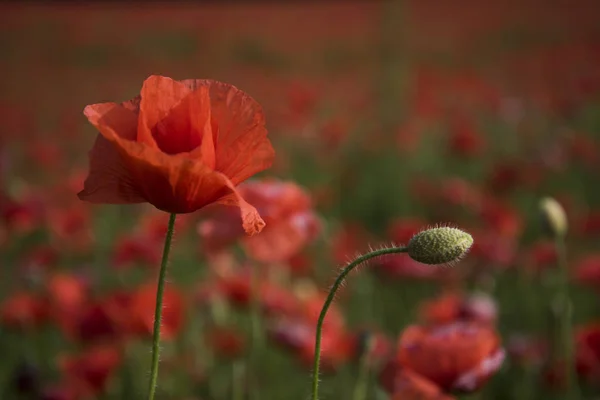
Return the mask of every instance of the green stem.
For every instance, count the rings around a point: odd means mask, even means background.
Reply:
[[[403,253],[407,252],[407,247],[393,247],[373,251],[358,257],[346,266],[338,276],[329,292],[328,296],[325,301],[317,322],[316,330],[314,360],[313,365],[312,400],[318,400],[319,371],[320,363],[320,357],[322,330],[323,324],[328,310],[335,297],[337,291],[343,282],[346,276],[356,267],[370,259],[385,255]]]
[[[155,394],[157,383],[159,359],[160,347],[160,332],[163,302],[163,296],[167,265],[173,234],[176,214],[172,213],[169,220],[167,233],[165,240],[162,258],[158,281],[154,322],[153,333],[152,358],[151,371],[149,386],[148,400],[153,400]]]
[[[560,275],[558,293],[560,300],[559,305],[560,307],[559,312],[561,337],[559,339],[562,346],[565,368],[566,392],[568,400],[574,400],[579,398],[579,391],[576,379],[575,364],[573,353],[572,311],[572,307],[569,290],[569,272],[566,251],[565,241],[563,236],[557,235],[555,242],[558,260],[558,264]]]
[[[258,356],[261,350],[262,342],[262,338],[261,321],[259,296],[260,286],[260,277],[258,265],[253,265],[251,275],[250,311],[251,323],[251,339],[250,362],[246,371],[251,374],[250,379],[250,399],[260,399],[258,379]]]
[[[369,371],[369,360],[373,345],[373,339],[369,338],[366,345],[362,355],[361,354],[359,365],[359,375],[354,389],[353,400],[366,400],[368,393]]]
[[[243,385],[244,366],[243,361],[235,360],[232,365],[232,400],[243,400],[243,391],[244,383]]]

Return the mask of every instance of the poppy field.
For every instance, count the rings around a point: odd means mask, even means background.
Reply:
[[[149,4],[8,4],[0,6],[0,275],[0,400],[172,399],[177,400],[587,400],[600,399],[600,19],[600,3],[593,1],[398,1],[153,3]]]

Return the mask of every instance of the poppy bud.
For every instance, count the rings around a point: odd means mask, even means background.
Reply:
[[[409,242],[407,247],[408,255],[414,260],[421,263],[430,265],[447,264],[457,261],[467,253],[473,243],[473,239],[471,235],[458,229],[449,227],[438,227],[423,231],[413,236]]]
[[[540,201],[541,220],[543,229],[553,238],[564,236],[567,232],[568,224],[567,218],[564,209],[559,202],[552,198],[548,197]]]

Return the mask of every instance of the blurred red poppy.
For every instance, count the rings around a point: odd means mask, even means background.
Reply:
[[[590,254],[583,258],[578,262],[574,272],[574,276],[578,283],[600,289],[600,254]]]
[[[420,315],[424,322],[429,324],[438,325],[449,323],[456,321],[467,321],[476,322],[484,324],[492,324],[496,321],[497,313],[496,304],[490,296],[482,293],[477,293],[470,296],[466,296],[455,293],[448,293],[424,302],[420,308]]]
[[[243,353],[245,346],[244,338],[239,331],[232,328],[218,327],[209,330],[206,334],[207,345],[219,356],[223,357],[232,358],[238,357]]]
[[[171,285],[166,285],[163,296],[163,309],[161,323],[161,340],[165,341],[172,340],[179,334],[185,322],[185,304],[183,296],[177,289]],[[141,286],[134,292],[131,301],[131,306],[132,317],[137,325],[140,334],[145,335],[151,335],[153,330],[154,318],[154,307],[156,300],[156,283],[150,283]]]
[[[575,334],[576,362],[578,374],[589,382],[600,382],[600,323],[592,323],[578,328]]]
[[[82,397],[78,393],[76,389],[72,387],[66,382],[62,382],[61,384],[50,386],[43,389],[41,396],[41,400],[78,400]]]
[[[213,203],[239,206],[244,228],[250,234],[259,232],[265,225],[257,211],[243,199],[235,187],[251,176],[269,167],[274,157],[274,152],[268,139],[263,113],[259,104],[234,86],[210,80],[191,80],[177,81],[161,76],[150,76],[144,83],[139,97],[124,103],[102,103],[87,106],[83,113],[100,132],[90,153],[90,173],[79,196],[83,200],[95,203],[120,204],[149,202],[160,210],[172,213],[190,213]]]
[[[307,367],[312,365],[315,347],[315,337],[316,325],[303,319],[283,318],[269,325],[268,331],[270,338],[276,343],[294,352],[301,362]],[[336,370],[339,366],[349,361],[353,354],[353,338],[343,330],[333,327],[328,327],[324,326],[322,331],[321,354],[321,367],[324,371],[329,372]]]
[[[531,273],[538,273],[542,272],[548,268],[555,267],[557,259],[556,245],[551,241],[542,240],[544,241],[537,241],[524,251],[522,255],[522,261],[527,271]]]
[[[79,310],[87,300],[88,294],[88,283],[82,278],[75,275],[64,273],[55,273],[47,280],[47,290],[50,302],[55,313],[70,313],[68,312]]]
[[[492,230],[500,236],[503,236],[507,238],[517,238],[523,230],[523,221],[521,216],[516,209],[510,206],[509,204],[498,201],[491,197],[489,197],[481,202],[482,208],[480,211],[480,216],[486,224],[487,229]]]
[[[348,223],[347,225],[341,226],[331,239],[332,257],[334,262],[338,264],[344,264],[348,262],[357,254],[367,250],[371,238],[362,226],[356,223]]]
[[[517,241],[513,238],[506,237],[498,234],[491,230],[484,229],[470,232],[474,238],[474,243],[470,250],[469,258],[478,259],[482,262],[491,267],[495,267],[503,269],[508,267],[515,261],[517,254]]]
[[[449,146],[453,153],[459,156],[466,157],[472,157],[482,155],[486,147],[485,138],[477,129],[474,122],[468,117],[464,115],[458,115],[452,119],[450,126],[450,141]]]
[[[0,306],[0,319],[4,325],[19,328],[34,328],[46,321],[48,310],[44,299],[32,293],[23,291],[14,294],[4,300]]]
[[[390,359],[381,371],[379,375],[379,381],[384,389],[392,395],[391,400],[452,400],[455,398],[445,395],[437,385],[424,377],[408,369],[403,367],[394,359]]]
[[[500,346],[500,339],[492,328],[480,324],[463,322],[457,322],[428,328],[415,325],[409,327],[404,331],[399,340],[398,359],[402,366],[408,368],[429,379],[445,390],[450,391],[472,392],[482,386],[492,374],[496,372],[501,366],[505,356],[505,352]]]
[[[154,267],[159,263],[162,254],[160,246],[157,246],[156,242],[147,237],[138,234],[121,237],[117,242],[112,259],[113,263],[112,264],[116,269],[124,268],[138,263]]]
[[[432,267],[418,262],[409,257],[402,255],[390,255],[380,257],[373,262],[373,266],[384,278],[407,278],[427,280],[434,280],[453,277],[457,270],[449,269],[433,268]]]
[[[300,307],[299,299],[289,290],[272,282],[264,280],[259,283],[258,300],[263,312],[268,315],[297,315]],[[235,274],[228,274],[220,278],[216,285],[223,296],[233,303],[240,306],[249,306],[251,298],[251,279],[249,271],[242,271]]]
[[[87,350],[83,354],[63,356],[59,360],[59,364],[63,373],[66,377],[66,381],[84,398],[87,396],[95,396],[104,392],[108,382],[114,372],[121,362],[121,357],[120,353],[116,348],[108,346],[98,346]]]
[[[320,221],[312,209],[311,197],[300,187],[294,183],[274,180],[265,180],[246,183],[238,187],[238,192],[245,198],[257,207],[260,215],[266,221],[267,226],[260,235],[244,238],[243,245],[249,256],[254,260],[267,263],[283,262],[298,254],[309,242],[315,238],[320,229]],[[201,222],[198,227],[198,232],[206,242],[214,247],[226,245],[237,239],[241,233],[237,225],[232,224],[233,220],[231,213],[224,212],[214,218]]]
[[[389,229],[389,236],[394,243],[402,244],[406,244],[413,236],[421,231],[427,224],[426,222],[420,219],[416,218],[401,218],[393,221]]]

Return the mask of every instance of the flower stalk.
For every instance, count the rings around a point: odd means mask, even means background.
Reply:
[[[149,388],[148,400],[153,400],[155,395],[157,384],[160,349],[160,333],[162,313],[163,303],[163,297],[166,274],[167,267],[171,244],[174,231],[174,226],[176,217],[176,213],[171,213],[164,245],[162,258],[158,281],[155,312],[153,332],[152,355]]]
[[[468,251],[473,243],[473,239],[471,235],[458,229],[449,227],[435,227],[421,232],[414,236],[409,242],[407,246],[400,246],[378,249],[357,257],[344,268],[336,279],[327,296],[318,319],[316,329],[312,384],[312,400],[318,400],[319,373],[322,330],[327,311],[335,298],[337,292],[348,274],[358,266],[371,259],[386,255],[403,253],[407,253],[414,260],[428,265],[451,264],[461,259]]]
[[[381,249],[373,251],[358,257],[347,265],[338,276],[331,289],[325,301],[318,319],[316,328],[315,345],[315,349],[313,361],[312,400],[318,400],[319,373],[322,331],[323,324],[328,310],[339,288],[348,274],[358,266],[371,259],[385,255],[403,253],[407,252],[407,247],[402,246],[398,247],[394,247]]]

